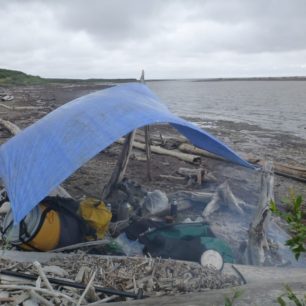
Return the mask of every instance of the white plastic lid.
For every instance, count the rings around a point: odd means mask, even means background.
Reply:
[[[203,267],[211,267],[216,269],[217,270],[221,271],[223,267],[224,262],[222,257],[220,253],[214,250],[208,250],[204,252],[203,253],[200,260]]]

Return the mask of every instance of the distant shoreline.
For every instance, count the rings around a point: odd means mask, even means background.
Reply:
[[[0,68],[0,86],[21,85],[38,85],[55,83],[56,84],[85,84],[85,85],[97,83],[119,83],[136,82],[139,81],[135,78],[93,78],[85,79],[63,78],[42,78],[44,77],[30,75],[20,71],[5,69]],[[233,77],[225,78],[227,77],[211,78],[181,78],[159,79],[146,79],[146,82],[176,81],[199,82],[216,82],[239,81],[306,81],[306,76],[282,76],[280,77]]]
[[[233,81],[306,81],[306,76],[302,76],[302,77],[298,76],[294,76],[292,77],[243,77],[223,78],[207,78],[179,79],[149,79],[145,81],[148,82],[169,81],[180,81],[201,82],[212,82]]]

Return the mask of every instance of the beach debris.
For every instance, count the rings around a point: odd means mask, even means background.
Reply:
[[[129,210],[131,206],[130,205],[128,202],[123,202],[118,205],[119,207],[118,206],[117,221],[119,221],[128,220],[129,218]]]
[[[177,202],[183,201],[185,201],[190,200],[188,201],[199,203],[204,205],[202,206],[206,206],[212,198],[214,194],[213,192],[203,191],[196,191],[182,190],[184,191],[179,191],[172,194],[168,197],[175,197],[180,200]]]
[[[150,133],[150,141],[151,145],[154,145],[162,147],[169,150],[173,150],[178,148],[181,143],[183,143],[188,142],[187,138],[182,135],[178,134],[179,135],[175,135],[167,136],[169,135],[164,135],[163,136],[161,132]],[[141,129],[138,129],[136,133],[135,141],[142,143],[145,143],[145,131]]]
[[[205,172],[203,168],[199,168],[195,169],[181,167],[181,168],[178,169],[177,173],[187,178],[188,182],[188,185],[191,185],[195,183],[199,185],[201,185],[204,179]]]
[[[265,253],[269,250],[269,246],[266,235],[270,220],[271,213],[269,208],[272,200],[274,200],[274,193],[273,189],[274,183],[273,166],[273,162],[269,161],[264,164],[262,171],[261,180],[261,192],[256,212],[253,220],[250,225],[248,233],[248,240],[246,252],[246,260],[248,264],[253,265],[262,265],[265,263],[266,259]]]
[[[1,101],[10,101],[14,100],[14,96],[12,95],[7,94],[1,97]]]
[[[184,220],[183,223],[199,223],[204,222],[204,218],[203,218],[200,216],[197,217],[193,220],[190,218],[189,217]]]
[[[205,267],[212,267],[216,269],[217,270],[222,270],[224,263],[223,259],[220,253],[214,250],[208,250],[202,253],[200,260],[201,264],[201,265]]]
[[[166,210],[169,210],[169,203],[167,195],[163,192],[159,190],[155,190],[151,192],[147,192],[147,194],[144,201],[143,208],[150,214],[156,214],[162,212]]]
[[[123,251],[127,256],[143,256],[143,252],[144,246],[143,244],[139,243],[138,239],[134,240],[129,239],[126,234],[127,233],[121,233],[115,240]]]
[[[96,299],[100,302],[125,300],[127,298],[139,299],[145,296],[157,296],[190,292],[200,292],[209,289],[225,288],[240,285],[241,281],[238,277],[232,274],[226,274],[209,267],[204,267],[197,263],[174,261],[174,260],[146,257],[141,258],[131,257],[91,256],[89,255],[80,254],[55,257],[45,264],[18,263],[8,260],[2,259],[0,263],[0,275],[7,274],[19,279],[19,284],[8,282],[0,284],[1,293],[6,300],[22,303],[28,300],[47,305],[56,303],[66,305],[70,303],[77,305],[87,304]],[[51,272],[46,272],[45,266],[58,266],[69,273],[65,278],[54,278]],[[41,276],[46,277],[48,282],[42,281],[39,287],[35,286],[35,280]],[[37,274],[37,267],[41,267],[43,274]],[[94,289],[94,296],[88,292]],[[79,271],[83,269],[82,276]]]
[[[243,214],[244,213],[244,209],[249,206],[244,202],[244,201],[236,197],[231,190],[228,182],[226,181],[220,185],[216,190],[216,191],[213,195],[211,200],[207,205],[203,211],[202,215],[205,219],[217,211],[221,209],[228,209],[233,211],[239,214]]]
[[[56,276],[63,277],[67,277],[69,274],[66,270],[58,266],[51,265],[53,266],[44,266],[42,269],[42,270],[44,273],[48,273]]]

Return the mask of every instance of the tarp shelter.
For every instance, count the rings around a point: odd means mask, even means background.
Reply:
[[[15,223],[19,222],[45,197],[62,182],[85,163],[101,151],[123,136],[137,128],[152,124],[163,123],[169,123],[181,133],[189,139],[192,144],[242,166],[253,168],[250,164],[241,158],[227,146],[195,125],[172,114],[154,93],[145,85],[137,83],[129,83],[96,92],[76,99],[62,106],[50,113],[9,140],[0,147],[0,175],[3,181],[11,203]]]

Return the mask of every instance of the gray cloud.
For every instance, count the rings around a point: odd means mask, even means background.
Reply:
[[[152,1],[134,0],[91,0],[87,1],[77,0],[12,0],[8,1],[0,0],[0,48],[1,52],[0,66],[23,70],[29,73],[57,77],[134,77],[138,75],[141,68],[145,68],[148,76],[153,78],[176,77],[204,77],[270,75],[306,75],[306,36],[304,32],[306,25],[306,0],[271,0],[267,1],[237,0],[156,0]]]

